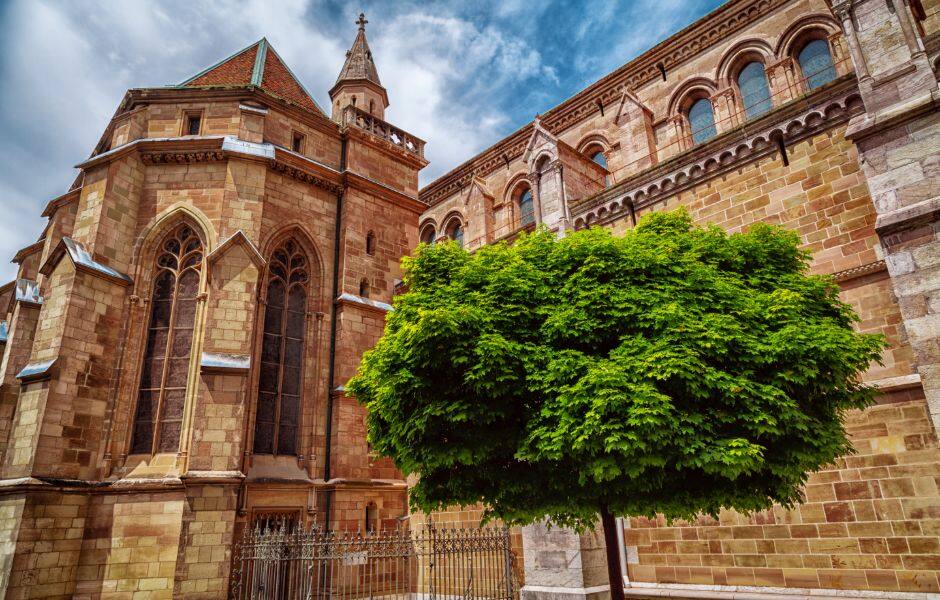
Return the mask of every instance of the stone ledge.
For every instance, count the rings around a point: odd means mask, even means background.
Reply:
[[[875,230],[881,236],[885,236],[932,222],[940,218],[940,197],[936,197],[877,216]]]
[[[562,587],[546,586],[524,585],[520,590],[520,600],[592,600],[609,599],[609,594],[610,586],[606,585],[589,587],[584,588],[580,587]]]
[[[885,592],[861,590],[845,590],[814,588],[789,588],[746,586],[731,586],[680,584],[632,583],[625,588],[625,595],[630,598],[662,598],[731,600],[791,600],[797,598],[805,598],[815,600],[844,600],[848,598],[872,600],[937,600],[938,595],[924,592]]]

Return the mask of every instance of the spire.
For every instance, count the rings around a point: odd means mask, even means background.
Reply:
[[[358,32],[351,48],[346,54],[346,60],[334,86],[335,90],[343,81],[365,80],[381,87],[381,83],[378,74],[365,34],[365,26],[368,22],[365,18],[364,13],[360,13],[359,19],[355,22],[358,26]]]

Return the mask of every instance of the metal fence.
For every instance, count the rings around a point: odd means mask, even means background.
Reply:
[[[513,559],[508,529],[499,527],[455,529],[429,527],[418,530],[396,530],[367,533],[336,532],[266,524],[247,530],[235,549],[231,594],[232,598],[271,600],[293,599],[302,600],[327,599],[334,600],[372,599],[391,600],[513,600],[518,592],[514,583]]]

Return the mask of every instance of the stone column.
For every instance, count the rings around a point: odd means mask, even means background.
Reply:
[[[549,526],[543,523],[523,527],[522,534],[525,575],[525,584],[520,591],[522,600],[606,600],[610,597],[603,534],[599,524],[594,532],[578,533],[570,529]]]

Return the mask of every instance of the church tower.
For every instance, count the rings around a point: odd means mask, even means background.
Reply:
[[[365,26],[368,22],[361,12],[357,22],[358,32],[351,48],[346,55],[346,60],[336,82],[329,92],[332,103],[332,118],[341,123],[343,110],[348,106],[352,106],[384,120],[384,111],[389,105],[387,91],[381,84],[365,34]]]

